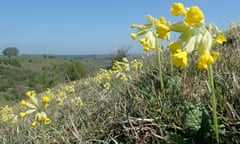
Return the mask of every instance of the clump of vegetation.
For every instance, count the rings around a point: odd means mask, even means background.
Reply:
[[[204,21],[204,15],[200,8],[196,6],[187,8],[181,3],[174,3],[171,8],[171,12],[173,16],[181,15],[185,18],[182,21],[171,24],[162,17],[160,19],[147,15],[148,23],[143,25],[135,24],[131,26],[139,30],[131,35],[135,39],[140,36],[142,36],[139,40],[147,54],[144,58],[140,59],[130,60],[124,57],[120,60],[116,60],[110,69],[100,69],[95,76],[64,84],[58,86],[41,93],[35,93],[35,91],[28,91],[25,98],[13,107],[7,106],[1,108],[0,114],[0,143],[20,143],[24,142],[29,143],[162,143],[197,144],[208,143],[212,144],[219,143],[240,143],[240,129],[239,125],[240,119],[240,100],[239,96],[240,90],[239,84],[240,78],[239,68],[240,64],[239,57],[239,40],[233,41],[231,45],[221,46],[228,38],[214,25],[205,25]],[[169,50],[164,51],[161,43],[170,37],[170,32],[179,32],[180,36],[178,40],[172,42],[167,45]],[[237,26],[228,30],[232,33],[238,33]]]
[[[72,61],[71,63],[66,66],[66,79],[68,80],[75,81],[73,80],[78,80],[82,78],[83,78],[84,75],[86,75],[86,70],[85,70],[83,65],[78,61]]]
[[[18,48],[14,47],[9,47],[5,48],[2,52],[2,54],[5,56],[10,56],[8,57],[12,56],[16,56],[19,55],[19,51]]]

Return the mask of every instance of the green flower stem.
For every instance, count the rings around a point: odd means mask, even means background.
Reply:
[[[173,65],[172,58],[172,54],[173,53],[169,52],[170,56],[170,66],[171,70],[170,68],[171,72],[171,76],[173,76]]]
[[[161,47],[159,42],[156,37],[156,43],[157,51],[158,65],[159,71],[160,85],[161,91],[163,91],[164,87],[163,79],[162,72],[161,57]]]
[[[45,133],[44,124],[41,123],[40,129],[42,136],[43,140],[43,144],[47,144]]]
[[[208,75],[211,91],[211,98],[212,110],[213,118],[214,126],[214,130],[216,137],[217,143],[219,144],[219,132],[218,127],[217,112],[217,106],[215,93],[214,88],[214,83],[213,74],[212,65],[208,65]]]

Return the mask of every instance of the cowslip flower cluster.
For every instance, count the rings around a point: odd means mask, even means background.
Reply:
[[[0,108],[0,120],[3,122],[8,122],[9,121],[13,124],[17,123],[18,117],[17,115],[13,113],[13,108],[7,105],[5,106]]]
[[[79,97],[72,98],[71,101],[72,104],[78,107],[82,107],[83,105],[82,99],[78,96]]]
[[[132,79],[131,78],[130,72],[139,71],[141,68],[142,70],[142,62],[139,60],[134,60],[129,62],[129,60],[125,57],[120,61],[116,60],[113,64],[111,68],[112,69],[103,69],[101,68],[97,74],[93,79],[94,82],[99,86],[105,90],[109,92],[111,92],[112,86],[112,81],[120,80],[121,81],[126,82]],[[87,83],[89,83],[89,79],[88,81]],[[85,83],[87,82],[83,82]]]
[[[222,44],[226,39],[223,33],[213,24],[205,25],[204,20],[204,14],[201,9],[197,6],[193,6],[189,8],[185,8],[183,4],[181,3],[173,3],[173,4],[170,11],[173,16],[183,15],[185,20],[177,22],[171,25],[170,30],[171,28],[171,31],[180,33],[180,36],[178,40],[174,42],[169,43],[168,47],[170,51],[172,54],[172,60],[175,65],[184,68],[186,68],[188,63],[188,55],[194,51],[197,51],[199,55],[197,67],[200,69],[207,69],[208,65],[212,65],[215,61],[219,55],[219,53],[218,52],[212,52],[212,48],[215,44],[216,43]],[[212,53],[216,54],[213,57]]]
[[[183,3],[179,2],[172,4],[170,11],[173,16],[183,16],[183,20],[174,23],[166,22],[163,18],[157,19],[149,15],[147,17],[150,23],[143,25],[132,25],[132,28],[138,28],[138,33],[132,33],[131,35],[133,39],[141,35],[144,35],[144,38],[140,39],[140,43],[144,45],[144,50],[148,50],[150,46],[153,47],[155,42],[155,47],[159,50],[160,46],[159,39],[166,39],[170,36],[170,32],[178,33],[179,37],[176,41],[168,43],[168,47],[170,52],[172,63],[179,67],[183,68],[187,68],[188,64],[188,56],[193,52],[198,53],[197,68],[200,69],[208,69],[208,78],[211,91],[211,99],[213,118],[215,136],[218,144],[219,142],[219,135],[217,117],[217,109],[216,98],[214,88],[213,70],[211,65],[213,65],[218,57],[219,57],[220,53],[212,50],[213,47],[217,47],[216,43],[217,44],[221,44],[226,41],[226,38],[222,32],[218,29],[216,25],[212,24],[206,25],[204,21],[205,17],[201,9],[197,6],[185,7]],[[164,84],[162,79],[162,75],[161,62],[160,56],[158,56],[159,70],[160,82],[161,90],[165,89],[164,88]],[[160,55],[160,51],[158,51],[157,55]],[[234,25],[231,26],[234,28]],[[172,64],[171,67],[172,70]]]
[[[173,16],[177,16],[182,15],[185,17],[184,22],[189,25],[196,25],[203,21],[204,19],[204,14],[201,9],[197,6],[192,6],[189,8],[185,8],[183,3],[179,2],[174,2],[176,3],[173,3],[171,8],[170,11]]]
[[[108,70],[100,68],[99,72],[97,74],[93,79],[94,82],[101,87],[108,91],[109,91],[111,90],[110,83],[112,72],[111,70]]]
[[[188,64],[188,55],[194,51],[198,51],[199,56],[198,65],[198,69],[206,69],[206,65],[209,65],[214,63],[217,57],[213,58],[211,48],[217,43],[222,44],[226,39],[223,33],[213,24],[205,25],[204,20],[205,16],[201,9],[197,6],[185,7],[183,3],[177,2],[172,4],[170,11],[173,16],[183,16],[183,20],[172,24],[163,17],[157,18],[153,18],[150,14],[146,17],[149,23],[142,25],[132,24],[131,27],[139,30],[135,33],[130,34],[134,40],[139,36],[144,36],[138,40],[144,47],[144,51],[155,50],[158,46],[160,48],[159,39],[165,40],[170,38],[170,32],[176,32],[180,34],[179,39],[174,42],[170,42],[168,46],[169,49],[172,54],[172,62],[177,66],[182,68],[186,68]]]
[[[131,79],[131,76],[129,75],[130,69],[130,65],[128,60],[125,56],[120,63],[120,61],[115,61],[112,67],[112,70],[114,75],[116,79],[120,79],[122,81],[127,81]]]
[[[134,24],[131,25],[131,28],[137,28],[138,31],[136,33],[132,33],[131,36],[134,40],[139,36],[143,36],[143,37],[139,39],[140,44],[142,44],[144,48],[144,51],[148,52],[148,51],[152,50],[156,50],[156,49],[158,45],[157,38],[163,39],[169,39],[170,37],[170,33],[169,35],[171,23],[168,21],[166,21],[164,17],[156,18],[152,17],[151,15],[147,15],[146,18],[148,21],[148,23],[142,25]]]
[[[26,100],[21,100],[20,103],[21,108],[22,106],[22,110],[19,114],[20,119],[21,118],[25,118],[26,116],[31,114],[35,114],[34,121],[33,119],[32,125],[33,127],[37,126],[37,125],[42,123],[47,125],[51,123],[51,120],[44,111],[48,106],[48,104],[51,99],[51,95],[45,95],[40,98],[42,99],[38,99],[34,90],[31,90],[26,92],[26,96],[30,99]]]

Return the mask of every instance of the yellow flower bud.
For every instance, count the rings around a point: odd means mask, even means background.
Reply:
[[[204,19],[204,15],[202,11],[200,10],[198,6],[192,6],[187,12],[185,18],[185,22],[190,25],[194,25],[199,23]]]
[[[132,33],[131,36],[134,41],[138,35],[136,33]]]
[[[20,106],[26,106],[27,102],[25,100],[21,100],[20,102]]]
[[[186,12],[186,11],[184,7],[183,3],[179,2],[175,2],[177,3],[173,3],[171,8],[170,11],[173,16],[177,16],[182,14],[183,16]]]
[[[49,118],[45,118],[44,123],[45,124],[47,125],[51,123],[51,120]]]
[[[50,102],[48,101],[50,100],[49,96],[45,95],[47,96],[43,96],[42,101],[44,103]]]
[[[24,112],[20,112],[19,115],[22,119],[23,118],[26,116],[26,113]]]
[[[136,24],[132,24],[131,27],[132,28],[136,28],[138,26]]]
[[[31,127],[36,127],[37,126],[37,122],[35,121],[34,122],[33,121],[31,125],[33,126]]]
[[[26,92],[26,96],[30,97],[34,95],[35,93],[35,91],[33,89],[32,91],[28,91]]]
[[[215,60],[220,56],[220,53],[215,51],[216,52],[211,53],[213,54],[214,61]]]
[[[216,38],[216,42],[220,44],[222,44],[222,43],[227,41],[227,40],[224,34],[222,33],[218,33]]]

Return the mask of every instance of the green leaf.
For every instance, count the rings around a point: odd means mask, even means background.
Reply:
[[[184,138],[180,135],[179,135],[176,133],[171,133],[167,135],[167,139],[172,143],[183,144],[185,144]]]
[[[185,129],[191,132],[191,133],[195,133],[201,128],[202,118],[202,111],[197,107],[190,103],[187,103],[185,106],[185,111],[183,117],[183,123],[184,129]]]

